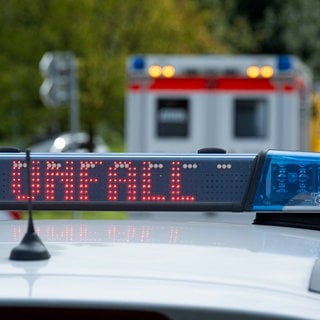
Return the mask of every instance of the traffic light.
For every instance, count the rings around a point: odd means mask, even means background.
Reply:
[[[48,107],[56,107],[65,104],[70,104],[72,97],[73,92],[76,81],[76,74],[75,61],[74,54],[70,52],[48,52],[43,55],[39,65],[42,74],[45,79],[43,83],[40,88],[40,96],[44,104]]]

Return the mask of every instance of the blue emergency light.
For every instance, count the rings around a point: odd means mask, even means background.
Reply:
[[[158,211],[170,210],[179,211],[246,211],[267,212],[275,211],[288,212],[307,211],[314,212],[320,209],[320,157],[319,153],[276,151],[267,151],[256,154],[142,154],[46,153],[31,153],[29,165],[23,152],[16,153],[6,152],[0,154],[0,209],[9,209],[22,210],[27,208],[28,201],[31,200],[34,209],[55,210],[121,210]]]
[[[320,209],[320,153],[285,152],[277,151],[269,151],[262,154],[258,158],[256,170],[251,187],[251,191],[254,195],[252,203],[249,209],[253,211],[307,211]]]
[[[292,69],[293,65],[292,58],[290,56],[284,55],[280,55],[278,58],[278,70],[284,72],[293,70]]]
[[[130,66],[133,71],[140,71],[144,70],[145,66],[145,60],[143,56],[136,56],[132,57],[130,62]]]

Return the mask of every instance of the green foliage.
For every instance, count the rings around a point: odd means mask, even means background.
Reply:
[[[81,128],[85,130],[91,129],[103,135],[107,142],[118,149],[122,142],[124,107],[124,97],[126,81],[125,62],[128,55],[136,53],[216,53],[285,52],[297,54],[311,63],[318,75],[320,71],[320,63],[318,57],[320,47],[317,37],[320,33],[320,26],[317,21],[320,11],[319,0],[275,0],[271,1],[229,0],[63,0],[0,0],[1,9],[0,14],[0,63],[1,67],[0,80],[0,140],[2,145],[9,144],[23,148],[31,142],[33,137],[56,131],[67,131],[69,127],[69,114],[68,105],[53,110],[43,106],[38,93],[42,80],[38,67],[39,62],[43,54],[48,51],[73,51],[77,57],[79,78]]]
[[[75,211],[76,212],[68,211],[35,211],[31,214],[35,220],[51,220],[55,219],[62,220],[78,219],[101,220],[123,220],[127,218],[127,213],[123,212],[114,212],[92,211],[94,212],[88,211],[83,212]],[[22,219],[28,219],[28,212],[22,212]]]
[[[206,19],[205,23],[207,30],[211,33],[212,39],[216,39],[217,42],[223,44],[227,52],[238,53],[243,53],[255,51],[261,37],[260,32],[256,32],[245,15],[240,14],[239,6],[243,1],[227,0],[200,0],[195,1],[198,5],[199,10],[206,13]],[[251,1],[250,5],[252,6],[256,2]]]
[[[256,35],[257,42],[254,50],[248,52],[274,53],[277,54],[293,54],[298,56],[306,62],[312,69],[315,79],[319,81],[320,77],[320,62],[319,58],[320,50],[320,44],[318,40],[320,33],[320,25],[318,21],[320,13],[320,0],[261,0],[257,1],[247,0],[234,0],[237,14],[245,18]]]
[[[2,70],[0,77],[1,102],[0,115],[0,138],[5,145],[9,143],[22,147],[31,142],[31,137],[55,130],[66,131],[69,127],[69,112],[67,106],[54,110],[44,107],[38,97],[38,91],[42,81],[38,68],[39,61],[46,51],[73,51],[78,59],[81,115],[81,128],[87,130],[101,131],[110,144],[122,138],[125,79],[125,58],[131,53],[176,52],[217,52],[225,50],[224,46],[214,41],[212,36],[206,29],[202,12],[197,9],[193,1],[160,0],[156,1],[142,0],[138,1],[132,0],[125,1],[111,0],[16,0],[6,1],[2,0],[0,15],[0,45],[3,49],[0,55]]]
[[[313,70],[316,79],[320,80],[320,59],[319,61],[320,47],[319,39],[320,31],[320,25],[318,21],[320,14],[320,0],[310,0],[306,1],[302,0],[290,0],[280,1],[278,0],[275,7],[268,8],[266,11],[265,22],[265,29],[268,30],[268,39],[273,40],[268,46],[264,45],[267,51],[272,52],[276,50],[286,53],[296,54],[308,63]],[[269,45],[273,43],[273,47]]]

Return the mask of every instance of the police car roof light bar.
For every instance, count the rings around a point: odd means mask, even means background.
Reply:
[[[30,167],[32,204],[34,210],[94,210],[179,211],[244,211],[267,212],[317,212],[320,207],[320,158],[318,153],[277,151],[271,150],[257,154],[225,154],[221,153],[177,154],[113,154],[73,153],[68,154],[54,153],[33,153]],[[0,196],[0,210],[26,210],[28,201],[27,164],[23,153],[4,152],[0,154],[0,175],[1,179]]]

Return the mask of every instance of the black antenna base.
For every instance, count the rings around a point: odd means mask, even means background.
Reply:
[[[50,255],[46,248],[38,236],[35,232],[27,232],[22,240],[19,245],[12,249],[10,256],[10,260],[26,261],[27,259],[28,261],[35,260],[45,260],[50,258]]]
[[[32,203],[31,180],[31,176],[30,169],[31,165],[30,154],[30,150],[27,150],[26,153],[27,172],[28,192],[28,226],[27,231],[25,235],[19,245],[12,249],[10,256],[10,260],[26,261],[43,260],[49,259],[50,255],[46,248],[35,231],[33,223],[32,210]]]

